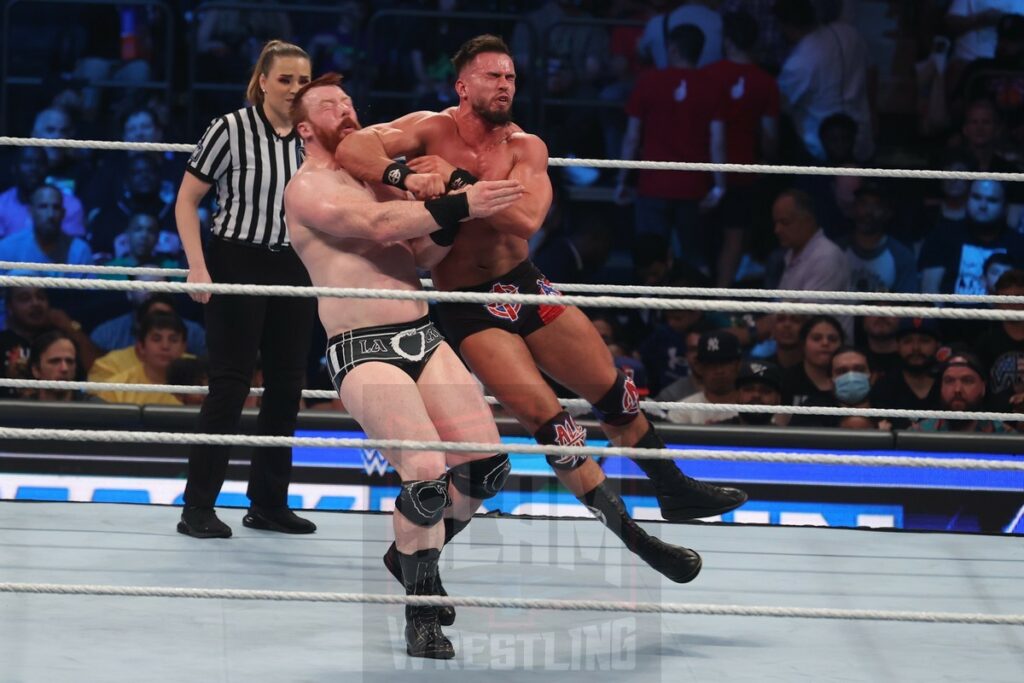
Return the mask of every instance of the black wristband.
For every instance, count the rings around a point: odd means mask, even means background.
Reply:
[[[464,193],[451,195],[446,195],[425,201],[424,205],[440,228],[440,229],[428,234],[434,242],[440,246],[450,246],[454,241],[459,229],[461,220],[469,217],[468,196]]]
[[[405,178],[414,172],[410,167],[403,163],[398,162],[394,162],[385,169],[382,179],[383,184],[397,187],[403,190],[407,190],[405,183]]]
[[[458,190],[469,185],[475,184],[478,180],[473,174],[466,170],[461,168],[456,168],[452,173],[448,181],[447,186],[447,190]]]

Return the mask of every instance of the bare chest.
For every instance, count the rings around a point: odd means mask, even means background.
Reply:
[[[459,138],[436,141],[428,145],[426,153],[439,156],[458,167],[469,171],[480,180],[502,180],[507,179],[515,163],[515,155],[511,145],[506,141],[474,147],[468,145]]]

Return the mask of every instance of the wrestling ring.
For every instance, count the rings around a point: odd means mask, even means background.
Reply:
[[[0,501],[0,681],[322,681],[356,674],[360,680],[443,680],[475,671],[491,680],[520,680],[526,672],[542,680],[779,681],[807,680],[900,681],[964,680],[1019,681],[1024,672],[1024,550],[1019,537],[727,524],[643,522],[646,528],[666,540],[699,550],[705,569],[693,584],[674,585],[633,557],[603,525],[585,519],[480,516],[446,548],[440,563],[451,598],[405,596],[379,563],[393,533],[387,514],[306,512],[320,529],[312,538],[289,537],[243,528],[226,513],[237,535],[227,541],[199,541],[174,533],[177,511],[162,506]],[[1024,320],[1024,311],[984,308],[985,303],[1024,303],[1024,298],[598,286],[566,284],[561,303],[597,307],[932,317],[968,320]],[[612,459],[632,455],[690,460],[999,471],[1018,478],[1024,491],[1024,458],[937,458],[752,450],[676,449],[657,451],[607,447],[553,448],[523,444],[520,453],[586,453]],[[253,286],[28,276],[0,275],[0,286],[76,289],[466,301],[484,303],[550,303],[548,296]],[[308,446],[486,451],[480,444],[0,426],[0,440]],[[403,649],[403,604],[441,604],[461,607],[456,625],[446,628],[458,655],[448,662],[408,658]],[[754,167],[551,159],[554,165],[766,172],[818,172],[808,167]],[[742,406],[746,412],[800,413],[884,417],[965,417],[961,412]],[[0,263],[0,270],[182,277],[185,271]],[[189,152],[192,146],[0,138],[0,144]],[[827,168],[821,174],[882,175],[888,177],[1024,179],[1024,175]],[[168,392],[169,386],[3,380],[0,387]],[[719,411],[739,406],[686,403],[686,410]],[[1019,414],[971,413],[970,417],[1019,421]],[[643,402],[644,408],[679,409],[679,403]],[[974,304],[976,308],[932,308],[935,303]],[[206,388],[174,386],[174,393],[203,393]],[[333,392],[306,391],[307,398],[332,398]]]

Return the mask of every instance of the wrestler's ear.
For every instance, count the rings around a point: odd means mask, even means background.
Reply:
[[[300,137],[304,139],[312,134],[312,130],[309,121],[302,121],[296,125],[296,131]]]
[[[466,96],[466,85],[464,81],[459,77],[455,82],[454,86],[456,93],[460,99],[464,99]]]

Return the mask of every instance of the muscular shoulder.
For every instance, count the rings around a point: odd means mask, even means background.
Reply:
[[[412,112],[397,119],[390,123],[382,124],[378,127],[393,128],[408,131],[414,131],[421,135],[440,134],[454,129],[454,122],[450,114],[450,109],[441,112],[425,111]]]
[[[317,176],[321,173],[317,171],[311,171],[300,167],[298,171],[289,181],[285,186],[284,197],[286,203],[303,200],[315,191],[316,186],[319,184]]]
[[[541,160],[546,164],[548,157],[548,149],[542,139],[536,135],[524,132],[520,129],[510,135],[508,139],[508,143],[517,157],[524,160]]]

